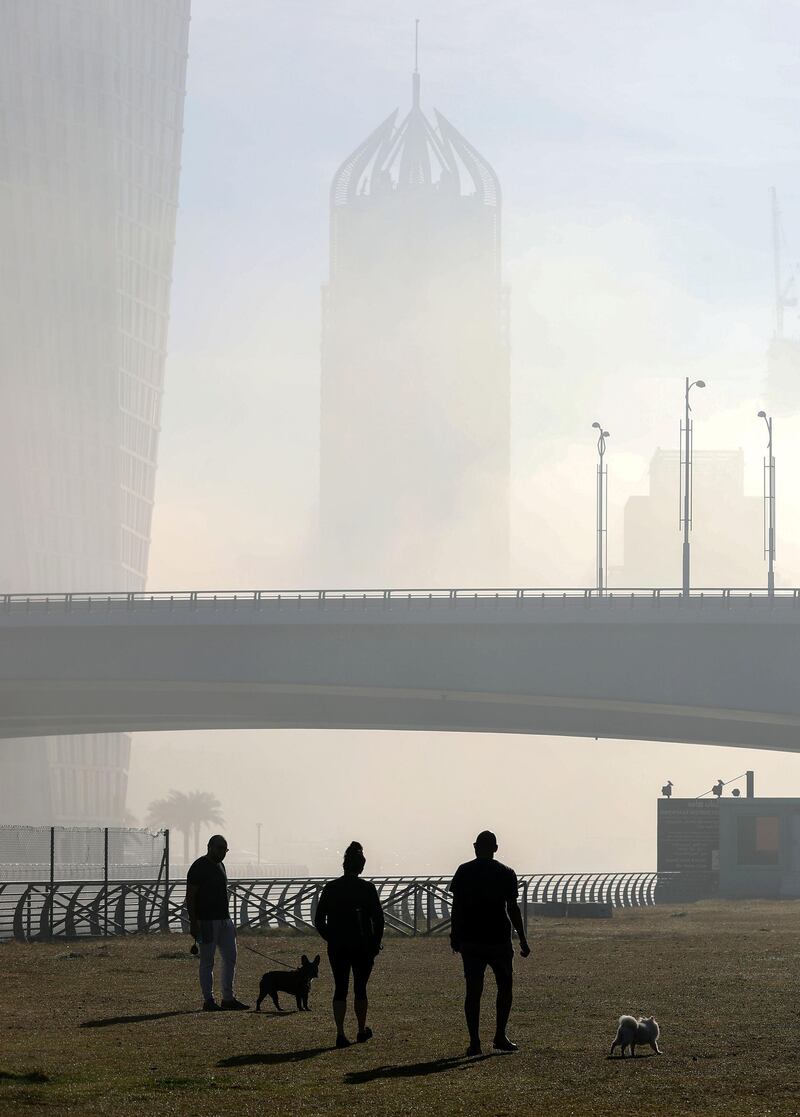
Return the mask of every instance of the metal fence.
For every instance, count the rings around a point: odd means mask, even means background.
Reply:
[[[0,938],[32,941],[85,936],[188,932],[188,918],[185,908],[185,882],[169,880],[167,861],[162,872],[156,879],[53,882],[0,882]],[[312,932],[314,914],[325,878],[290,878],[282,879],[238,879],[228,881],[232,916],[239,930]],[[656,889],[667,874],[637,873],[544,874],[520,876],[520,903],[525,925],[536,910],[534,905],[556,903],[601,903],[619,907],[650,906],[656,902]],[[373,877],[385,912],[387,931],[405,936],[434,935],[450,931],[449,877]]]
[[[145,879],[162,874],[169,859],[169,832],[134,828],[0,826],[0,881],[47,881],[51,883],[66,881],[107,881],[111,879]]]
[[[282,861],[246,861],[232,862],[226,857],[225,866],[228,879],[256,879],[263,880],[308,878],[310,874],[308,865],[302,862]],[[177,880],[185,876],[194,859],[186,863],[175,860],[175,846],[173,846],[170,861],[170,875]]]

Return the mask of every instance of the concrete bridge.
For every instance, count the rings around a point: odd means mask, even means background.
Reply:
[[[685,598],[677,590],[625,591],[450,590],[365,592],[124,594],[47,597],[0,596],[0,736],[9,737],[88,732],[269,727],[438,730],[522,733],[689,742],[800,751],[800,590],[778,591],[774,596],[741,590],[702,591]]]

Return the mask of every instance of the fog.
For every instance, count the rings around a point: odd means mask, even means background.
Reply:
[[[447,585],[590,586],[595,578],[595,419],[609,429],[609,567],[612,587],[680,584],[677,461],[663,532],[644,547],[632,521],[634,500],[652,494],[650,469],[657,451],[677,452],[685,376],[708,384],[692,396],[697,451],[694,570],[705,585],[765,585],[760,503],[766,432],[757,410],[775,411],[778,506],[777,583],[800,586],[800,408],[766,372],[775,324],[770,188],[776,186],[781,209],[783,281],[788,284],[800,251],[798,9],[787,3],[728,2],[703,12],[690,3],[496,3],[296,0],[291,3],[193,1],[167,354],[147,587],[156,590],[409,585]],[[524,871],[646,869],[655,867],[655,798],[668,778],[679,795],[696,795],[752,767],[758,794],[800,794],[800,756],[689,745],[459,734],[320,731],[137,733],[132,746],[126,807],[138,822],[169,789],[212,791],[219,797],[234,864],[254,861],[260,823],[262,862],[332,873],[348,840],[363,841],[373,872],[448,872],[486,826],[498,832],[500,856]],[[407,516],[378,550],[370,533],[399,506],[384,487],[380,421],[400,395],[368,380],[390,359],[350,322],[348,344],[365,382],[348,400],[346,423],[361,435],[366,536],[344,539],[335,564],[321,545],[321,333],[320,288],[330,283],[329,189],[338,167],[397,106],[399,123],[411,107],[414,25],[420,19],[421,108],[432,123],[437,108],[494,169],[502,189],[502,286],[508,290],[508,384],[510,433],[507,483],[498,467],[458,520],[435,475],[428,478],[430,517],[409,533]],[[408,438],[408,474],[427,461],[415,423],[460,400],[481,374],[467,369],[460,381],[435,355],[442,337],[413,322],[417,367],[397,371],[406,392],[401,437],[382,453],[397,456]],[[474,462],[485,431],[469,426],[484,401],[442,438],[442,462],[455,439],[465,460]],[[718,452],[741,452],[723,512],[714,470]],[[467,517],[508,506],[509,536],[500,544],[494,522],[481,533]],[[395,283],[409,264],[401,242],[386,266]],[[796,307],[786,305],[785,335],[800,336]],[[449,310],[454,324],[461,312],[456,289]],[[2,370],[14,396],[14,366]]]

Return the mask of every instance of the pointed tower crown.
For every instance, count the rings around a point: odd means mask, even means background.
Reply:
[[[490,164],[439,111],[435,110],[436,126],[432,125],[420,108],[420,72],[415,68],[412,77],[412,106],[405,118],[397,125],[398,109],[392,113],[345,159],[334,176],[331,191],[332,207],[348,206],[361,197],[377,197],[391,193],[426,189],[457,196],[474,196],[487,207],[500,207],[500,187],[498,178]]]

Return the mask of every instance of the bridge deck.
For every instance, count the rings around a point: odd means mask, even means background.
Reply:
[[[590,590],[412,590],[0,596],[0,736],[124,730],[235,727],[328,727],[505,732],[680,741],[800,750],[800,595],[799,591],[701,590],[686,599],[676,590],[614,591],[601,596]]]

